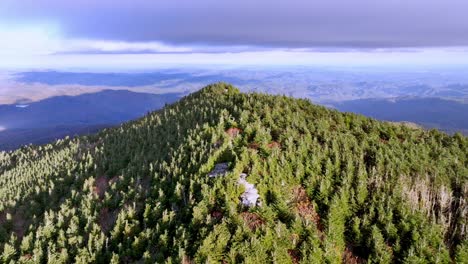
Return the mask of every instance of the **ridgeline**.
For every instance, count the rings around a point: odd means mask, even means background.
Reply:
[[[460,134],[450,135],[434,130],[428,131],[380,121],[349,113],[343,113],[314,105],[306,100],[260,94],[244,94],[228,84],[218,82],[142,118],[93,135],[61,140],[42,146],[26,146],[12,152],[0,152],[0,263],[43,263],[298,263],[446,263],[467,261],[468,139]]]

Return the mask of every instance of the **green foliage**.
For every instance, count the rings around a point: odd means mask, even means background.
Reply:
[[[0,262],[47,263],[193,263],[242,263],[334,263],[367,261],[371,263],[405,262],[410,263],[463,263],[467,261],[467,244],[466,240],[468,183],[468,139],[459,134],[451,136],[437,131],[426,131],[378,121],[349,113],[342,113],[312,104],[306,100],[260,94],[244,94],[228,84],[220,83],[209,86],[143,118],[91,136],[60,140],[44,146],[29,146],[10,152],[0,152]],[[254,184],[260,194],[261,206],[250,208],[240,205],[240,196],[244,190],[238,183],[240,173],[246,173],[248,182]],[[224,176],[211,178],[207,176],[217,163],[229,163],[229,172]]]

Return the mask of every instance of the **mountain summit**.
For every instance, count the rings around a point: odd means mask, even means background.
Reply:
[[[468,260],[467,251],[468,139],[458,133],[452,136],[433,130],[429,131],[379,121],[314,105],[306,100],[252,93],[244,94],[228,84],[218,82],[142,118],[91,136],[60,140],[44,146],[29,146],[10,152],[0,152],[0,236],[1,262],[42,263],[272,263],[388,263],[397,262],[420,263],[447,263]]]

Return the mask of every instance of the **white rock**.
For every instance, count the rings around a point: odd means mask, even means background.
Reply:
[[[242,173],[239,178],[238,183],[244,186],[245,187],[245,191],[244,192],[241,196],[241,203],[246,206],[252,207],[258,205],[258,200],[260,196],[257,189],[256,189],[254,185],[246,181],[247,174]]]
[[[217,163],[214,168],[208,175],[211,178],[216,177],[223,176],[227,173],[228,169],[229,168],[228,163]]]

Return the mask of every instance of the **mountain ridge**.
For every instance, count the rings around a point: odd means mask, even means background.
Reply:
[[[76,96],[58,96],[49,98],[18,107],[18,105],[0,105],[0,126],[4,128],[0,132],[0,150],[10,150],[26,144],[44,144],[66,136],[84,135],[96,132],[101,128],[116,126],[122,122],[131,120],[142,116],[147,113],[161,108],[165,105],[177,101],[181,95],[177,93],[157,94],[151,94],[120,90],[106,90],[96,93],[89,93]]]
[[[460,132],[466,135],[468,134],[468,121],[465,117],[465,113],[468,112],[468,104],[462,99],[458,100],[439,98],[396,97],[398,98],[376,98],[345,101],[332,104],[332,106],[341,111],[347,111],[365,115],[369,117],[390,121],[407,121],[417,123],[429,129],[434,128],[442,130],[451,133]]]
[[[449,262],[464,259],[467,247],[466,234],[467,159],[468,139],[459,133],[452,136],[436,131],[426,131],[378,121],[353,114],[340,112],[311,104],[308,100],[252,93],[246,94],[227,84],[218,82],[142,118],[89,136],[60,140],[44,146],[28,146],[15,151],[0,153],[0,241],[3,245],[2,261],[81,262],[111,263],[210,262],[247,263],[267,261],[285,263],[359,263],[367,260],[381,263],[402,262]],[[241,198],[246,189],[239,182],[240,177],[257,189],[260,203],[255,206],[243,205]],[[219,177],[210,177],[210,172],[224,162],[225,174]]]

